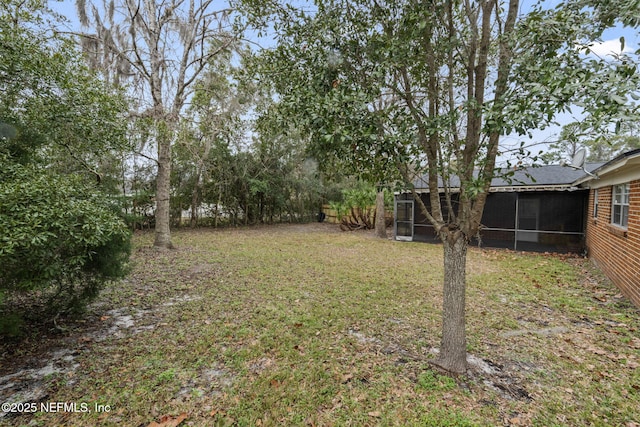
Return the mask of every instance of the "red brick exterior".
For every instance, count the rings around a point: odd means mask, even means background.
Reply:
[[[598,189],[598,200],[599,204],[597,218],[593,217],[594,201],[594,189],[590,190],[587,221],[586,242],[589,256],[624,294],[628,298],[637,306],[640,307],[640,179],[630,182],[630,193],[628,227],[624,229],[611,224],[611,208],[612,186],[606,186]]]

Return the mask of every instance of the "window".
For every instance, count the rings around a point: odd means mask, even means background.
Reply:
[[[612,223],[627,228],[629,211],[629,203],[630,183],[615,185],[613,188],[612,213]]]
[[[598,191],[598,189],[595,189],[594,191],[593,206],[593,218],[597,218],[598,214],[599,201],[598,196],[599,196]]]

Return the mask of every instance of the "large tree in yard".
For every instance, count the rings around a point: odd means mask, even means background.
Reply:
[[[82,0],[76,0],[81,24],[86,28],[92,28],[94,32],[83,34],[81,39],[84,51],[94,67],[104,70],[109,80],[128,83],[134,97],[139,100],[138,109],[131,114],[134,119],[145,119],[152,123],[149,134],[150,140],[157,147],[156,208],[156,224],[155,247],[172,248],[170,233],[170,201],[171,153],[179,132],[179,122],[185,106],[193,90],[194,83],[215,56],[230,49],[237,41],[238,33],[230,20],[231,8],[218,9],[214,0],[114,0],[93,3]]]
[[[369,172],[392,166],[410,189],[418,174],[428,177],[429,203],[414,197],[444,244],[444,291],[441,347],[436,364],[453,373],[466,370],[467,347],[465,329],[466,257],[469,240],[477,235],[491,181],[495,174],[502,135],[527,136],[531,130],[551,124],[556,113],[567,110],[577,102],[594,130],[606,129],[610,123],[631,119],[634,107],[626,104],[626,95],[639,87],[636,66],[626,55],[605,62],[589,55],[589,45],[600,36],[604,26],[592,9],[574,1],[551,10],[537,5],[524,15],[518,0],[462,0],[440,1],[402,0],[329,0],[298,8],[289,5],[247,0],[245,4],[259,23],[276,20],[276,48],[260,52],[257,77],[277,91],[282,118],[308,133],[315,153],[332,152],[356,170]],[[448,185],[456,175],[455,189]]]

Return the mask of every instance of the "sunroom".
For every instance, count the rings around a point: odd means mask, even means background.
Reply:
[[[586,174],[583,170],[577,170],[567,166],[548,165],[518,169],[507,178],[501,177],[494,178],[486,203],[481,223],[481,230],[472,243],[486,247],[507,248],[515,250],[546,252],[581,252],[584,248],[585,218],[588,196],[588,191],[574,186],[574,182]],[[396,240],[403,240],[427,242],[439,242],[433,227],[429,222],[410,192],[401,192],[395,196],[395,220],[394,233]],[[429,192],[426,177],[414,181],[414,188],[427,207],[429,206]],[[458,192],[454,178],[449,187],[452,194],[454,210]],[[586,165],[587,170],[597,168],[599,164]],[[441,197],[445,197],[442,189]]]

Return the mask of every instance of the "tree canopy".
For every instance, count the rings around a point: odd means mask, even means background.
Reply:
[[[502,135],[524,135],[552,123],[557,113],[578,107],[585,116],[583,126],[596,133],[607,129],[611,123],[622,123],[633,118],[636,107],[626,101],[627,94],[639,89],[636,64],[624,54],[608,62],[588,55],[591,44],[611,22],[605,10],[581,3],[568,2],[551,9],[538,4],[522,15],[519,2],[453,0],[440,2],[405,0],[382,2],[371,0],[331,0],[295,7],[287,3],[244,1],[255,22],[275,21],[277,47],[261,52],[256,67],[259,82],[273,87],[278,96],[278,109],[268,117],[274,128],[286,129],[291,122],[309,136],[313,152],[323,161],[343,163],[363,175],[401,179],[409,190],[415,178],[424,175],[429,183],[429,202],[414,197],[444,243],[445,259],[443,334],[439,364],[450,371],[462,371],[466,365],[466,344],[464,333],[465,260],[468,241],[477,234],[489,186],[494,173]],[[454,175],[459,179],[456,189],[448,185]]]
[[[0,333],[18,334],[22,315],[29,314],[39,320],[51,318],[16,303],[16,297],[27,293],[44,300],[46,310],[50,315],[79,310],[93,297],[104,283],[122,276],[125,272],[129,253],[130,235],[102,185],[103,162],[114,150],[123,150],[126,142],[122,119],[126,104],[123,97],[90,72],[70,41],[52,34],[44,24],[45,10],[43,2],[28,2],[2,1],[0,13],[0,90],[3,94],[0,110],[0,232],[0,325]]]
[[[619,128],[617,132],[597,137],[583,132],[581,123],[573,122],[562,127],[558,141],[550,144],[549,149],[546,153],[542,155],[542,159],[547,163],[555,163],[570,162],[577,150],[586,148],[588,152],[586,160],[589,162],[606,162],[625,152],[640,148],[640,137],[637,122],[630,122],[626,123]]]

